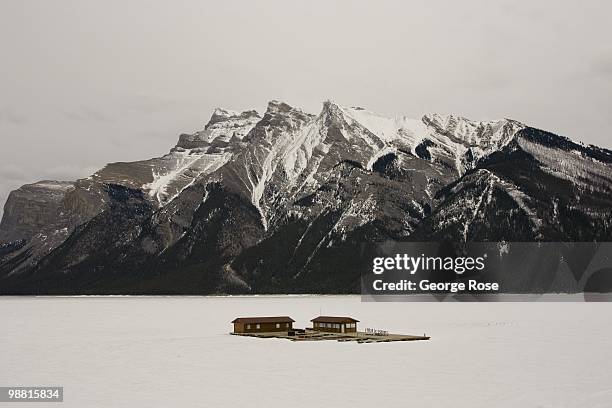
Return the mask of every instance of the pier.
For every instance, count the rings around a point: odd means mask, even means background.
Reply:
[[[430,340],[430,336],[421,336],[386,333],[384,335],[364,332],[340,333],[323,332],[307,328],[308,329],[297,329],[286,332],[272,332],[242,333],[232,332],[229,334],[240,336],[263,338],[271,338],[286,339],[292,341],[329,341],[331,340],[341,342],[355,342],[360,344],[365,343],[380,343]]]

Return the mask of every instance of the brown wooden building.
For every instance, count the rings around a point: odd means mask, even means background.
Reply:
[[[338,333],[352,333],[357,332],[357,326],[358,320],[354,319],[350,317],[328,316],[320,316],[310,320],[313,324],[313,329],[317,331],[331,332]]]
[[[269,332],[286,332],[292,329],[292,325],[294,320],[287,316],[277,316],[275,317],[243,317],[234,319],[232,322],[234,326],[234,333],[246,333]]]

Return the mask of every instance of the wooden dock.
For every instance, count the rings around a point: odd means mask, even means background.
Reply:
[[[236,333],[232,332],[229,334],[240,336],[263,338],[274,338],[285,339],[293,341],[325,341],[334,340],[340,342],[356,342],[360,344],[365,343],[382,343],[404,341],[415,341],[430,340],[430,336],[420,336],[396,334],[376,335],[363,332],[349,333],[338,333],[324,332],[306,329],[304,333],[297,333],[294,335],[290,335],[286,332],[245,333]]]

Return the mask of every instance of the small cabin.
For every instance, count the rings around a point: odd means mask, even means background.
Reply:
[[[353,333],[357,332],[357,324],[359,321],[350,317],[328,316],[320,316],[310,320],[313,324],[313,329],[316,331],[328,332],[341,333]]]
[[[248,333],[271,332],[286,332],[293,329],[292,328],[294,320],[287,316],[276,316],[274,317],[242,317],[234,319],[232,322],[234,326],[234,333]]]

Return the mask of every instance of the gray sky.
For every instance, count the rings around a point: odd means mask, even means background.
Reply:
[[[175,144],[179,133],[196,131],[206,123],[214,106],[263,111],[268,100],[279,99],[317,114],[324,99],[332,99],[342,104],[363,106],[380,114],[418,117],[427,112],[454,113],[480,120],[508,117],[585,142],[611,148],[612,98],[612,3],[605,1],[413,1],[209,1],[197,0],[171,1],[1,0],[0,11],[0,203],[4,203],[9,191],[25,183],[45,179],[73,179],[87,176],[108,162],[135,160],[161,155]]]

